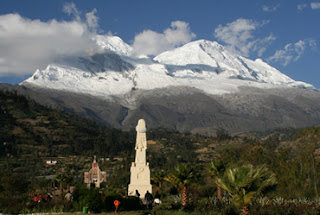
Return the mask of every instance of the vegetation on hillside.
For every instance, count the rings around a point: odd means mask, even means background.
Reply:
[[[320,126],[296,130],[284,129],[261,134],[249,134],[238,136],[232,136],[225,131],[218,129],[216,138],[187,133],[183,134],[170,129],[162,128],[151,129],[147,132],[148,144],[148,160],[150,164],[153,188],[161,193],[163,204],[156,208],[159,214],[163,211],[170,211],[181,207],[181,201],[185,209],[198,212],[217,211],[229,214],[249,211],[253,214],[273,214],[265,211],[278,211],[278,214],[287,214],[283,208],[286,204],[293,214],[303,214],[298,211],[310,206],[309,211],[320,209],[319,189],[320,155]],[[98,210],[112,210],[111,199],[118,198],[127,203],[122,205],[122,209],[137,209],[135,200],[126,196],[131,163],[134,159],[135,130],[123,131],[103,126],[91,120],[68,114],[61,110],[54,110],[40,105],[14,92],[0,92],[0,207],[2,211],[11,213],[36,212],[47,210],[66,211],[79,210],[86,204],[90,204]],[[67,204],[59,198],[49,204],[38,206],[31,204],[33,193],[45,193],[53,187],[63,191],[70,189],[70,184],[77,187],[73,204]],[[88,193],[83,186],[83,171],[89,171],[94,154],[96,154],[100,168],[108,173],[108,179],[100,191],[94,189]],[[184,177],[176,170],[179,166],[183,169],[196,170],[197,180],[193,184],[187,173]],[[238,187],[232,182],[232,175],[240,174],[246,186]],[[268,179],[272,180],[271,186],[264,187],[260,184]],[[45,164],[49,160],[57,161],[56,165]],[[253,179],[258,173],[262,173],[263,177]],[[187,186],[183,186],[185,176],[187,180]],[[105,198],[100,203],[101,192]],[[56,205],[63,205],[62,209],[57,209]]]
[[[61,110],[52,110],[42,106],[14,92],[0,92],[0,98],[1,106],[0,119],[2,123],[0,130],[0,142],[9,144],[5,147],[12,156],[21,155],[59,156],[64,155],[82,155],[90,153],[90,155],[97,153],[108,156],[133,149],[132,140],[134,133],[130,132],[121,132],[120,130],[104,127],[92,120],[78,117],[78,116],[68,114]]]

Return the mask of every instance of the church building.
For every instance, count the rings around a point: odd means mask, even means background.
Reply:
[[[94,159],[92,163],[92,167],[89,172],[85,172],[84,175],[84,183],[86,183],[90,188],[90,184],[93,183],[95,184],[95,187],[99,188],[101,183],[104,182],[106,182],[106,172],[101,171],[97,162],[96,161],[96,156],[94,156]]]

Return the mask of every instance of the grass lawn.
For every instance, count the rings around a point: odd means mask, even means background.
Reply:
[[[111,212],[95,213],[87,213],[87,215],[91,214],[96,215],[113,215],[117,214],[118,215],[143,215],[152,214],[149,211],[145,210],[143,211],[118,211],[117,213]],[[70,213],[66,212],[67,213],[43,213],[43,215],[83,215],[81,214],[86,215],[81,212]],[[40,212],[39,215],[41,214]]]
[[[149,214],[151,215],[151,211],[145,210],[142,210],[138,211],[118,211],[117,213],[111,212],[95,213],[91,213],[93,215],[149,215]],[[196,212],[187,212],[176,210],[177,211],[168,210],[164,210],[159,213],[159,214],[164,215],[201,215],[204,213]],[[66,212],[64,213],[46,213],[32,214],[35,215],[85,215],[81,212],[77,212],[71,213]],[[215,213],[209,212],[205,214],[217,214]],[[90,215],[90,213],[86,214],[86,215]],[[156,214],[158,214],[157,211]]]
[[[143,215],[152,214],[147,211],[120,211],[116,213],[117,214],[122,215]],[[101,213],[101,215],[114,215],[116,214],[114,212],[107,212],[109,213],[103,212],[105,213]]]

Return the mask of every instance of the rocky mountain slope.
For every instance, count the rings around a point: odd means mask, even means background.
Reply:
[[[160,54],[153,58],[142,56],[138,57],[133,55],[132,48],[117,37],[101,37],[96,38],[97,44],[101,47],[100,51],[90,55],[64,59],[49,65],[43,70],[37,70],[34,75],[17,86],[5,86],[1,88],[14,88],[26,94],[43,104],[62,108],[68,111],[93,118],[100,122],[114,127],[126,129],[134,127],[138,118],[144,118],[150,127],[167,127],[176,129],[180,131],[188,131],[209,134],[214,134],[217,129],[224,129],[232,133],[272,129],[282,127],[304,127],[320,124],[320,93],[311,85],[303,82],[295,81],[269,65],[260,59],[254,61],[232,53],[216,42],[201,40],[191,42],[181,47]]]

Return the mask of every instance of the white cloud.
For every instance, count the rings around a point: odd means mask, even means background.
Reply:
[[[98,26],[98,17],[95,15],[97,11],[98,10],[94,9],[90,12],[86,13],[86,21],[88,25],[88,28],[89,26],[92,30],[96,31],[96,30]]]
[[[266,47],[276,38],[272,35],[264,38],[255,38],[253,32],[268,22],[260,23],[247,19],[240,18],[233,22],[229,23],[224,26],[220,25],[216,28],[214,32],[214,36],[220,41],[226,44],[229,49],[234,52],[245,56],[249,56],[250,52],[255,51],[260,57],[266,49]]]
[[[255,40],[250,43],[249,42],[249,47],[253,50],[251,51],[257,52],[257,54],[260,58],[266,50],[268,45],[273,41],[276,39],[274,35],[270,34],[269,36],[264,38]]]
[[[76,21],[80,21],[81,20],[80,15],[80,13],[76,6],[73,2],[69,2],[71,3],[65,3],[63,6],[63,12],[64,12],[70,16],[73,16]]]
[[[274,55],[268,58],[268,61],[278,62],[284,66],[285,66],[292,62],[299,60],[304,53],[306,48],[315,48],[317,45],[315,41],[311,39],[306,39],[304,40],[300,40],[294,44],[290,43],[286,45],[285,46],[283,49],[279,50],[276,51]]]
[[[135,36],[133,44],[133,49],[136,54],[151,55],[155,55],[167,50],[171,49],[184,44],[191,41],[196,36],[190,29],[188,23],[181,21],[175,21],[171,23],[171,28],[166,29],[163,33],[159,33],[151,30],[146,30],[139,34]]]
[[[306,4],[298,4],[297,7],[297,9],[301,11],[309,6]]]
[[[72,2],[68,3],[65,3],[63,6],[63,12],[64,12],[70,16],[73,17],[74,20],[78,22],[82,22],[81,19],[81,12],[77,9],[76,5]],[[86,22],[87,26],[93,31],[96,31],[98,27],[98,22],[99,18],[96,15],[97,11],[98,10],[94,8],[92,11],[85,14]]]
[[[320,9],[320,2],[311,2],[310,4],[310,8],[314,10],[319,9]],[[297,9],[301,11],[305,9],[305,8],[309,8],[309,5],[304,3],[305,4],[298,4]]]
[[[320,2],[311,2],[310,5],[311,8],[314,9],[320,9]]]
[[[277,10],[280,6],[280,4],[278,4],[274,6],[270,6],[264,5],[262,6],[262,10],[265,12],[273,12]]]
[[[74,16],[74,20],[70,21],[60,21],[52,20],[45,22],[38,20],[32,20],[22,17],[18,14],[8,14],[0,16],[0,76],[12,75],[15,76],[24,76],[33,73],[36,69],[43,68],[48,64],[53,62],[59,57],[84,54],[87,50],[95,45],[92,41],[92,32],[88,29],[97,28],[97,21],[93,18],[96,11],[94,9],[87,17],[87,23],[80,21],[80,14],[73,3],[64,6],[64,11]]]

